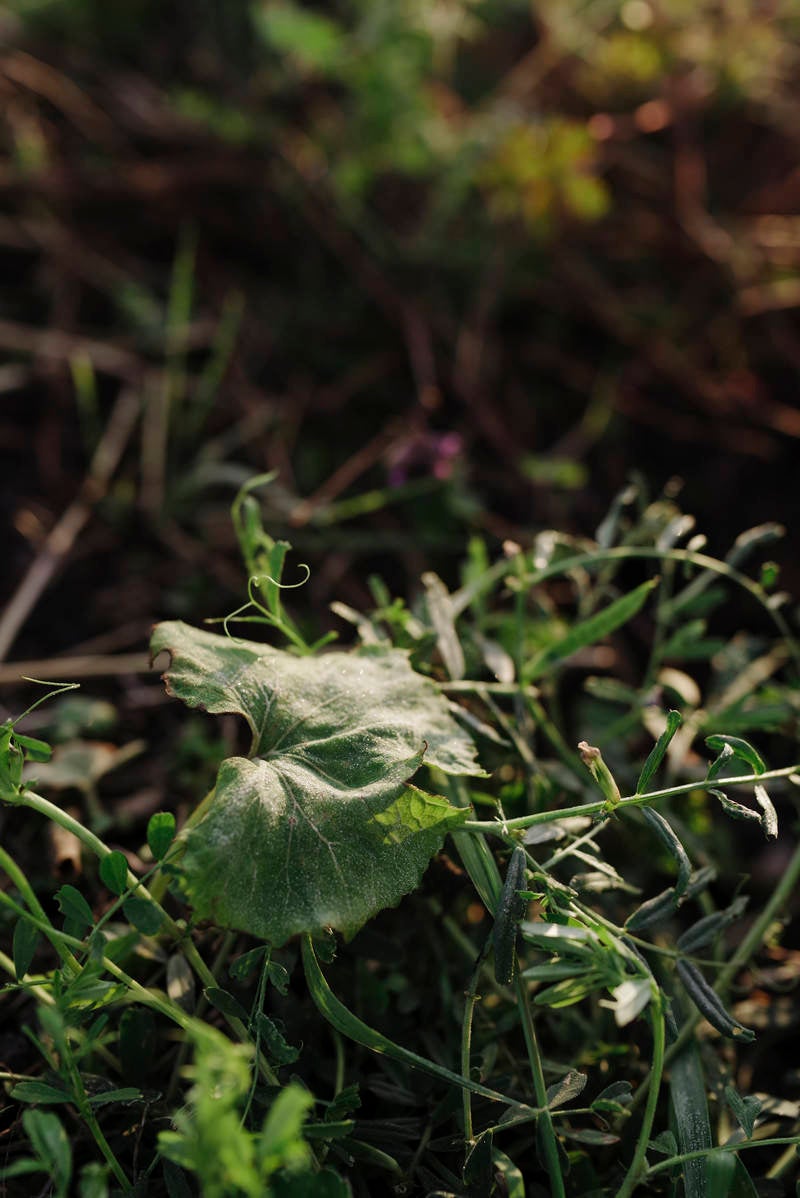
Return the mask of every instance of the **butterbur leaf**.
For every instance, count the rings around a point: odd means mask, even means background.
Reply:
[[[467,818],[467,811],[406,785],[423,760],[449,773],[481,775],[471,738],[454,722],[434,684],[412,671],[406,653],[373,645],[353,652],[301,658],[270,647],[219,636],[174,622],[157,626],[151,643],[154,655],[166,649],[173,659],[164,677],[169,691],[191,706],[244,716],[252,732],[251,758],[231,757],[220,766],[214,795],[203,818],[183,835],[185,848],[181,863],[183,884],[197,916],[280,945],[295,933],[332,927],[351,935],[370,917],[415,888],[429,859],[441,846],[445,833]]]
[[[707,737],[705,743],[713,750],[719,753],[727,746],[735,756],[751,767],[753,773],[760,774],[766,771],[766,765],[757,750],[745,740],[738,737],[719,734],[715,734]]]
[[[128,870],[127,861],[123,853],[118,850],[114,850],[100,860],[99,871],[101,879],[112,893],[119,896],[127,889],[127,874]]]

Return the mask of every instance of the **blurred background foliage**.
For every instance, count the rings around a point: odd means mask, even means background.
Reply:
[[[685,480],[684,506],[700,512],[719,553],[743,526],[796,513],[800,276],[800,168],[798,106],[800,11],[796,0],[354,0],[322,4],[283,1],[17,0],[0,6],[0,208],[3,514],[11,531],[8,586],[26,569],[76,495],[92,508],[85,533],[70,546],[64,586],[91,598],[65,608],[63,591],[49,592],[21,635],[20,652],[39,654],[120,625],[138,645],[145,620],[172,613],[200,619],[242,592],[227,508],[237,485],[254,472],[276,470],[266,523],[314,558],[310,602],[369,602],[364,577],[392,557],[415,575],[431,561],[447,576],[471,531],[501,540],[549,525],[590,534],[633,467],[660,488],[677,475]],[[98,486],[91,457],[108,434],[120,461]],[[111,426],[126,398],[137,408],[124,435]],[[789,553],[782,563],[796,589],[798,571]]]

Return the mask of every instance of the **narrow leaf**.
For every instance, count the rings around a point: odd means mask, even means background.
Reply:
[[[711,914],[700,919],[690,928],[679,937],[675,946],[687,954],[695,953],[700,949],[712,943],[723,930],[742,915],[747,905],[748,900],[746,896],[739,896],[726,909]]]
[[[680,898],[686,890],[692,873],[690,860],[682,844],[669,823],[657,812],[650,808],[643,808],[642,813],[646,821],[656,833],[664,846],[673,858],[678,868],[678,873],[674,889],[676,899]]]
[[[24,751],[26,759],[33,762],[45,762],[49,760],[52,755],[52,746],[46,742],[33,737],[25,736],[15,732],[14,739],[19,747]]]
[[[747,741],[738,737],[721,734],[715,734],[705,738],[705,743],[714,751],[721,752],[727,744],[735,756],[749,765],[754,773],[760,774],[766,771],[766,765],[757,750]]]
[[[127,888],[128,863],[124,855],[120,850],[114,850],[100,860],[99,871],[101,879],[111,892],[118,896],[124,893]]]
[[[637,614],[658,582],[658,579],[651,579],[589,618],[573,626],[565,637],[549,646],[530,665],[525,672],[525,680],[529,681],[538,677],[554,665],[581,649],[602,639],[626,623]]]
[[[720,998],[707,981],[697,966],[687,960],[678,960],[677,971],[687,993],[699,1011],[711,1025],[723,1035],[741,1042],[749,1042],[755,1039],[755,1032],[745,1027],[726,1010]]]
[[[712,1136],[706,1094],[706,1085],[699,1052],[696,1045],[692,1043],[678,1055],[672,1064],[670,1072],[670,1102],[677,1134],[677,1145],[673,1136],[670,1155],[674,1155],[677,1148],[682,1153],[700,1152],[712,1148]],[[705,1165],[703,1157],[683,1163],[685,1198],[705,1198]],[[666,1151],[665,1134],[661,1134],[657,1142],[665,1143],[665,1148],[658,1147],[658,1151]]]
[[[11,1097],[20,1102],[43,1104],[50,1104],[65,1103],[73,1101],[73,1097],[67,1090],[36,1080],[18,1082],[11,1090]]]
[[[710,788],[709,793],[715,797],[719,802],[726,814],[732,818],[745,821],[757,822],[762,823],[762,816],[757,812],[731,799],[718,789]]]
[[[429,617],[437,637],[437,647],[450,678],[454,680],[463,679],[465,671],[465,663],[463,651],[455,626],[453,608],[449,593],[439,577],[435,573],[429,572],[422,575],[422,582],[426,590],[426,599]]]
[[[659,767],[666,753],[668,747],[682,721],[680,713],[674,709],[667,712],[666,726],[647,758],[643,766],[637,783],[636,794],[643,794],[647,789],[648,783]]]
[[[94,1095],[89,1098],[90,1105],[95,1108],[118,1102],[125,1103],[143,1100],[143,1095],[141,1091],[134,1087],[125,1087],[102,1092]]]
[[[757,784],[754,789],[755,799],[761,810],[761,824],[765,837],[770,840],[778,838],[778,824],[777,813],[763,785]]]

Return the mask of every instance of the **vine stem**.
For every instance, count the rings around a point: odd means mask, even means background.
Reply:
[[[649,1076],[650,1084],[647,1101],[632,1160],[616,1198],[629,1198],[646,1174],[646,1154],[655,1118],[661,1081],[664,1071],[666,1039],[664,1009],[664,997],[654,980],[651,985],[651,994],[650,1011],[653,1034],[653,1060]]]
[[[699,790],[719,789],[724,786],[755,784],[800,773],[800,763],[789,766],[747,775],[725,778],[703,779],[642,794],[626,796],[610,806],[608,800],[600,800],[564,809],[550,810],[512,819],[487,821],[467,820],[459,825],[459,830],[475,834],[493,833],[499,835],[506,830],[513,831],[577,816],[615,813],[634,807],[642,807],[659,800]]]
[[[790,1145],[796,1147],[800,1144],[800,1136],[792,1137],[769,1137],[761,1139],[744,1140],[673,1156],[661,1161],[647,1169],[645,1177],[649,1178],[687,1162],[704,1158],[712,1153],[720,1152],[737,1153],[744,1150],[774,1146]]]
[[[68,813],[35,792],[26,789],[12,798],[4,797],[6,801],[38,812],[74,835],[101,860],[111,854],[112,850],[95,834]],[[129,887],[151,903],[160,912],[165,927],[174,940],[180,943],[182,951],[202,982],[205,988],[216,987],[216,979],[213,972],[204,960],[189,935],[186,928],[175,921],[136,876],[128,869],[126,878]],[[243,1022],[236,1017],[224,1015],[225,1019],[240,1041],[253,1047],[251,1039]],[[279,1085],[279,1079],[263,1054],[255,1049],[259,1070],[270,1085]]]
[[[547,1094],[541,1058],[525,985],[517,969],[515,973],[514,983],[516,995],[531,1071],[537,1108],[542,1108],[537,1124],[542,1130],[541,1142],[544,1150],[546,1168],[552,1186],[551,1198],[565,1198],[565,1189],[559,1154],[559,1149],[550,1111],[547,1104]]]

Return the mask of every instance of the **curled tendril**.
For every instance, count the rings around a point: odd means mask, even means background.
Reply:
[[[280,628],[284,627],[282,623],[256,596],[253,588],[260,588],[267,583],[274,585],[280,590],[296,589],[305,585],[311,576],[311,568],[305,563],[299,563],[301,569],[305,570],[305,576],[296,583],[283,583],[267,574],[251,575],[248,579],[247,589],[248,601],[222,619],[222,625],[224,634],[236,643],[241,643],[241,638],[236,637],[230,632],[229,623],[250,609],[254,609],[262,615],[249,618],[259,620]]]

